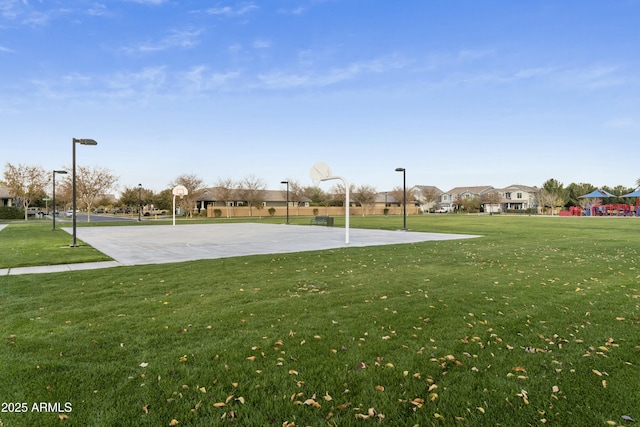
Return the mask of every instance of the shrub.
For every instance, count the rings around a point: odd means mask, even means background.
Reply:
[[[1,207],[0,208],[0,219],[24,219],[24,212],[22,209],[15,207],[3,206]]]
[[[222,212],[221,209],[214,209],[213,211],[215,219],[216,218],[220,218],[222,216]]]
[[[270,216],[274,216],[276,211],[277,210],[273,207],[270,207],[268,210]]]

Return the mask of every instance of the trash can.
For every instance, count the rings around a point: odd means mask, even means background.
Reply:
[[[327,217],[327,226],[331,226],[331,228],[334,224],[334,218],[332,217]]]

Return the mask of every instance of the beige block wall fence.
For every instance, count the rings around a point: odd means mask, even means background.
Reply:
[[[221,212],[221,217],[250,217],[248,216],[261,217],[270,216],[269,211],[269,207],[264,207],[261,209],[254,208],[250,211],[249,207],[230,207],[227,211],[227,207],[217,207],[209,206],[207,209],[207,217],[215,218],[214,209],[219,209]],[[316,215],[321,216],[345,216],[345,209],[342,207],[289,207],[289,216],[311,217]],[[378,207],[372,208],[350,207],[350,216],[359,215],[384,215],[384,207]],[[402,215],[402,207],[388,207],[388,215]],[[286,207],[282,206],[277,206],[275,210],[274,216],[286,216]],[[417,206],[407,206],[407,213],[411,215],[419,213]],[[317,208],[317,214],[313,212]]]

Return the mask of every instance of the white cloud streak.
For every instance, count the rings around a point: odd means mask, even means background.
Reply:
[[[249,13],[259,8],[254,3],[247,4],[236,7],[227,6],[223,7],[219,7],[209,8],[205,10],[205,13],[212,15],[221,16],[231,17],[236,16],[241,16]]]
[[[268,73],[259,74],[258,78],[265,87],[271,89],[299,88],[304,87],[317,87],[328,86],[374,74],[380,74],[403,68],[407,65],[406,61],[395,57],[386,57],[367,61],[356,62],[342,67],[335,67],[328,70],[316,70],[300,72],[275,71]]]
[[[162,51],[173,48],[180,48],[187,49],[192,48],[198,44],[202,30],[173,30],[170,34],[155,42],[150,42],[124,48],[123,50],[129,53],[142,53]]]

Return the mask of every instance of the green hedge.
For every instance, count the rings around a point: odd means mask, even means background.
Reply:
[[[13,207],[4,206],[0,207],[0,219],[24,219],[24,212],[23,210],[16,207]]]

